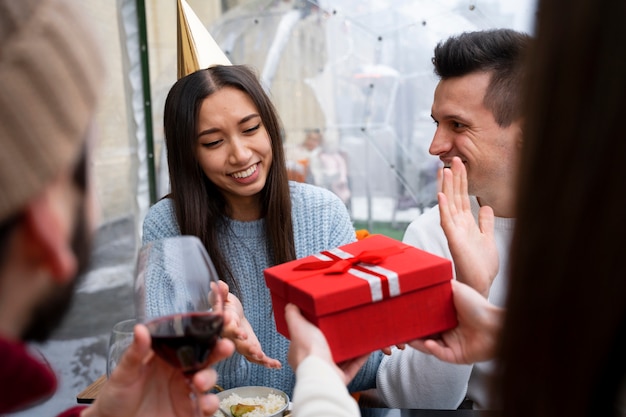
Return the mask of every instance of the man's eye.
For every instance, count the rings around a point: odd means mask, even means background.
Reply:
[[[248,129],[244,130],[244,133],[252,133],[256,131],[260,128],[260,124],[258,124]]]
[[[461,129],[466,127],[467,126],[463,124],[458,122],[452,122],[452,126],[456,129]]]

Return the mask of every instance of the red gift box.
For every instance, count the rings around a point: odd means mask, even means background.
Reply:
[[[289,335],[284,315],[284,308],[288,301],[298,306],[305,317],[321,329],[328,341],[334,360],[338,363],[383,348],[440,332],[455,327],[457,323],[451,290],[452,266],[450,261],[382,235],[375,235],[365,239],[308,257],[271,267],[264,271],[266,283],[271,292],[277,330],[289,339]]]

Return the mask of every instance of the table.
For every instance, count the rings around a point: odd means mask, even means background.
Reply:
[[[97,396],[101,387],[105,383],[107,379],[106,375],[103,375],[95,381],[84,390],[77,395],[76,399],[77,403],[84,404],[89,404],[93,402]]]
[[[361,414],[362,417],[498,417],[502,416],[499,412],[493,411],[465,410],[435,410],[413,409],[399,409],[377,408],[360,408]]]
[[[400,409],[378,408],[360,407],[361,417],[499,417],[502,415],[495,411],[461,410],[434,410],[412,409]],[[76,397],[78,403],[85,404],[92,403],[96,397],[101,387],[106,380],[106,375],[103,375],[93,383],[80,393]]]

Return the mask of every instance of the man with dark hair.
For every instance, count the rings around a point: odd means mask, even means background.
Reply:
[[[27,341],[45,341],[67,312],[77,278],[87,267],[93,221],[93,208],[87,169],[90,137],[103,74],[104,63],[84,17],[68,0],[0,0],[0,198],[0,414],[23,410],[52,394],[56,387],[56,379],[50,367],[30,355],[26,345]],[[91,407],[79,406],[66,411],[61,416],[106,417],[153,416],[172,417],[191,413],[190,389],[181,373],[154,355],[150,347],[150,336],[146,327],[139,324],[135,329],[135,340]],[[194,384],[201,393],[211,388],[216,380],[215,371],[206,368],[194,375]],[[228,356],[233,350],[233,344],[221,339],[212,355],[213,362]],[[215,395],[201,397],[203,412],[213,414],[219,404]]]
[[[499,262],[472,266],[485,269],[486,273],[471,276],[496,277],[493,281],[477,281],[458,275],[457,279],[473,287],[497,306],[504,306],[507,285],[506,274],[509,248],[515,221],[514,198],[518,160],[522,143],[521,88],[524,77],[524,56],[531,42],[529,35],[506,29],[498,29],[464,33],[450,38],[436,45],[433,61],[435,72],[440,79],[434,93],[431,115],[437,127],[428,152],[439,157],[445,167],[449,166],[453,157],[459,157],[465,166],[472,213],[481,226],[474,250],[482,249],[499,255]],[[455,408],[459,407],[492,408],[498,406],[490,401],[486,385],[493,363],[483,362],[472,365],[454,365],[445,363],[411,348],[384,357],[379,369],[377,385],[382,398],[389,406],[405,408]],[[408,226],[402,241],[452,260],[446,237],[440,224],[439,206],[435,207],[421,215]],[[485,214],[493,209],[493,221],[481,222]],[[496,243],[486,246],[478,243],[486,240]],[[494,236],[494,241],[484,238]]]

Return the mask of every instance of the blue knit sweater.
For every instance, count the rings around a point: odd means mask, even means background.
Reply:
[[[245,314],[267,355],[280,361],[283,366],[280,370],[266,368],[249,362],[238,353],[216,365],[219,376],[218,384],[227,389],[238,386],[259,385],[283,389],[291,398],[295,382],[295,375],[287,362],[288,340],[277,332],[273,315],[270,293],[265,284],[263,270],[271,266],[264,228],[264,219],[248,222],[228,220],[228,230],[219,240],[220,249],[225,253],[234,276],[238,279],[241,288]],[[340,199],[330,191],[307,184],[290,182],[295,247],[297,259],[355,241],[355,233],[349,214]],[[164,198],[151,207],[143,223],[143,243],[163,238],[180,235],[172,201]],[[350,385],[351,392],[375,387],[376,372],[382,356],[380,352],[375,352]]]

